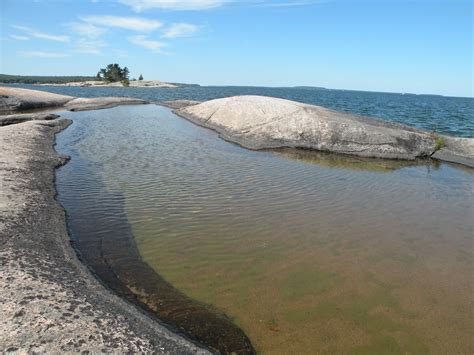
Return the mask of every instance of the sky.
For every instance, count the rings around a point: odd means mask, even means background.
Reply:
[[[473,97],[473,2],[468,0],[182,0],[0,0],[0,73],[28,75],[94,75],[109,63],[117,63],[130,69],[131,77],[142,75],[147,79],[208,85],[281,86],[316,86],[337,89],[434,94]]]

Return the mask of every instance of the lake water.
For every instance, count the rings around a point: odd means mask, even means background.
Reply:
[[[449,97],[429,95],[422,95],[335,90],[312,88],[276,88],[254,87],[188,87],[175,89],[155,88],[92,88],[70,87],[52,87],[25,85],[14,85],[16,86],[39,90],[44,90],[61,94],[83,97],[110,96],[128,96],[145,99],[155,102],[178,99],[206,100],[237,95],[260,95],[284,98],[310,104],[319,105],[337,110],[355,114],[381,118],[411,125],[428,130],[451,135],[467,137],[474,137],[474,98]]]
[[[247,335],[257,352],[277,354],[318,352],[323,353],[473,353],[472,330],[474,326],[473,299],[474,284],[473,275],[473,170],[453,165],[426,161],[404,162],[354,158],[292,150],[274,152],[250,151],[221,140],[214,132],[194,125],[160,106],[145,105],[63,114],[75,123],[58,136],[56,150],[73,158],[57,172],[58,198],[66,209],[72,238],[85,259],[108,284],[110,275],[115,275],[125,285],[123,293],[148,305],[159,302],[159,282],[142,266],[136,267],[139,257],[181,293],[210,307],[210,311],[223,312]],[[461,125],[442,124],[450,132],[468,136],[472,134],[472,121],[464,118]],[[173,304],[170,310],[160,311],[165,317],[192,309]],[[426,122],[436,112],[447,109],[442,104],[427,109]],[[384,99],[365,106],[381,111]],[[416,109],[407,105],[407,115],[414,118]],[[347,93],[341,92],[340,105],[348,105],[343,98]],[[84,95],[91,89],[75,89]],[[428,101],[446,98],[420,98]],[[358,110],[355,98],[352,107]]]

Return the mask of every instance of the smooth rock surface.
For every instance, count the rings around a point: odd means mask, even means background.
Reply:
[[[72,100],[65,104],[65,108],[70,111],[81,111],[99,109],[110,108],[119,105],[142,104],[148,103],[148,101],[140,99],[124,97],[97,97],[95,98],[76,98]]]
[[[65,163],[67,157],[57,155],[53,148],[55,134],[69,124],[69,120],[31,121],[16,125],[0,127],[0,352],[15,351],[22,353],[41,353],[88,352],[193,354],[207,353],[183,338],[172,333],[137,309],[106,289],[78,259],[71,245],[66,226],[65,213],[55,198],[54,177],[54,167]]]
[[[0,126],[5,126],[7,125],[20,123],[33,120],[52,120],[60,117],[59,115],[50,113],[32,113],[30,114],[22,114],[4,115],[0,115]]]
[[[68,96],[55,94],[43,91],[26,89],[11,87],[0,87],[0,113],[6,113],[36,109],[57,108],[64,108],[68,110],[75,111],[108,108],[119,105],[128,104],[145,104],[149,101],[139,99],[124,97],[107,97],[85,98],[79,98]]]
[[[203,126],[216,130],[223,138],[251,149],[290,147],[310,149],[368,157],[412,160],[418,157],[427,157],[432,155],[435,151],[437,137],[428,132],[408,126],[377,119],[352,115],[320,107],[282,99],[258,96],[238,96],[213,100],[176,110],[177,114]],[[470,145],[467,151],[472,153]]]
[[[10,112],[51,107],[57,107],[62,106],[74,98],[74,97],[64,95],[60,95],[47,92],[10,87],[0,87],[0,113],[5,112]]]
[[[474,139],[470,138],[451,137],[447,136],[442,136],[445,146],[433,154],[432,157],[436,159],[460,164],[468,166],[474,169]]]

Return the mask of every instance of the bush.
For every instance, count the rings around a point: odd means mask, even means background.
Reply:
[[[130,85],[130,81],[127,79],[125,79],[121,81],[122,85],[125,87],[129,87]]]
[[[437,137],[435,141],[435,151],[437,151],[445,147],[445,142],[444,138],[440,137]]]

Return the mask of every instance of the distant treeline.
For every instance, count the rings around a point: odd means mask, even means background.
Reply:
[[[74,82],[90,81],[99,80],[93,76],[28,76],[12,75],[0,74],[0,83],[12,83],[35,84],[61,84],[63,83]]]

